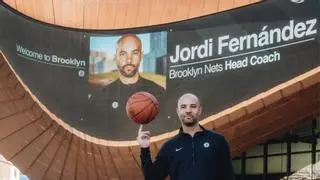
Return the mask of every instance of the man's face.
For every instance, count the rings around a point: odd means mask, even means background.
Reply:
[[[188,95],[181,97],[179,100],[177,109],[177,113],[181,122],[182,123],[187,126],[190,127],[195,125],[198,121],[201,114],[202,109],[197,98],[193,96],[189,95]]]
[[[125,37],[119,42],[116,54],[116,60],[118,68],[121,74],[122,75],[126,77],[132,77],[137,74],[141,59],[141,44],[139,40],[132,36],[128,36],[126,37]]]

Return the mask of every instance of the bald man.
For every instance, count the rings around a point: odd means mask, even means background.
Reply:
[[[135,93],[141,91],[145,91],[154,95],[158,100],[161,108],[165,92],[164,88],[160,86],[152,81],[145,79],[140,76],[139,69],[140,64],[143,57],[141,40],[134,34],[126,34],[121,36],[117,42],[116,49],[115,59],[119,72],[119,78],[108,85],[101,90],[94,93],[90,99],[91,104],[90,105],[91,112],[87,113],[90,118],[91,124],[86,127],[88,129],[92,129],[96,136],[109,140],[135,140],[137,131],[139,126],[129,119],[126,113],[126,103],[129,97]],[[166,123],[165,119],[162,121],[154,121],[148,125],[158,133],[162,132],[159,123]]]
[[[127,85],[129,84],[133,84],[137,83],[140,78],[138,70],[142,59],[142,46],[140,38],[133,34],[125,34],[127,35],[123,35],[117,42],[117,45],[115,57],[118,69],[119,69],[120,75],[119,73],[120,80],[122,83]]]
[[[223,136],[217,133],[207,130],[200,125],[199,124],[199,120],[202,110],[199,100],[195,95],[187,93],[181,96],[178,101],[176,110],[181,123],[180,133],[165,143],[160,150],[154,162],[152,162],[149,149],[151,132],[149,131],[142,131],[142,125],[139,130],[137,140],[141,147],[141,159],[144,176],[146,180],[163,180],[169,175],[171,180],[230,180],[234,179],[233,169],[232,167],[229,147],[227,142]]]

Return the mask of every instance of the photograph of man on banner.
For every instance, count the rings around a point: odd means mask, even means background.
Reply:
[[[126,108],[126,103],[130,96],[137,92],[144,91],[149,93],[156,97],[161,107],[165,98],[165,90],[166,82],[165,78],[166,62],[166,33],[161,33],[145,34],[140,35],[132,34],[124,34],[120,36],[106,37],[91,37],[90,42],[89,87],[88,100],[89,98],[89,108],[90,113],[87,113],[88,117],[91,122],[90,125],[97,134],[97,135],[107,139],[122,140],[134,139],[139,126],[127,117]],[[149,124],[157,132],[164,128],[161,123],[156,121]],[[156,40],[160,38],[164,39],[160,42]],[[159,121],[163,121],[159,117]]]

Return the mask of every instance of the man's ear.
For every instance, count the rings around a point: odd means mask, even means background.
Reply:
[[[203,114],[202,113],[202,107],[203,106],[199,105],[199,115]]]

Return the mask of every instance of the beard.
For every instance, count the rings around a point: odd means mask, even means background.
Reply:
[[[182,122],[185,126],[190,127],[191,127],[197,124],[198,122],[197,118],[193,116],[191,116],[191,121],[187,121],[183,119],[182,118]]]
[[[131,64],[128,64],[121,67],[118,67],[119,70],[122,76],[123,75],[125,77],[130,78],[132,77],[137,73],[138,69],[135,65]],[[125,70],[126,67],[130,66],[134,69],[130,72],[128,74]]]

